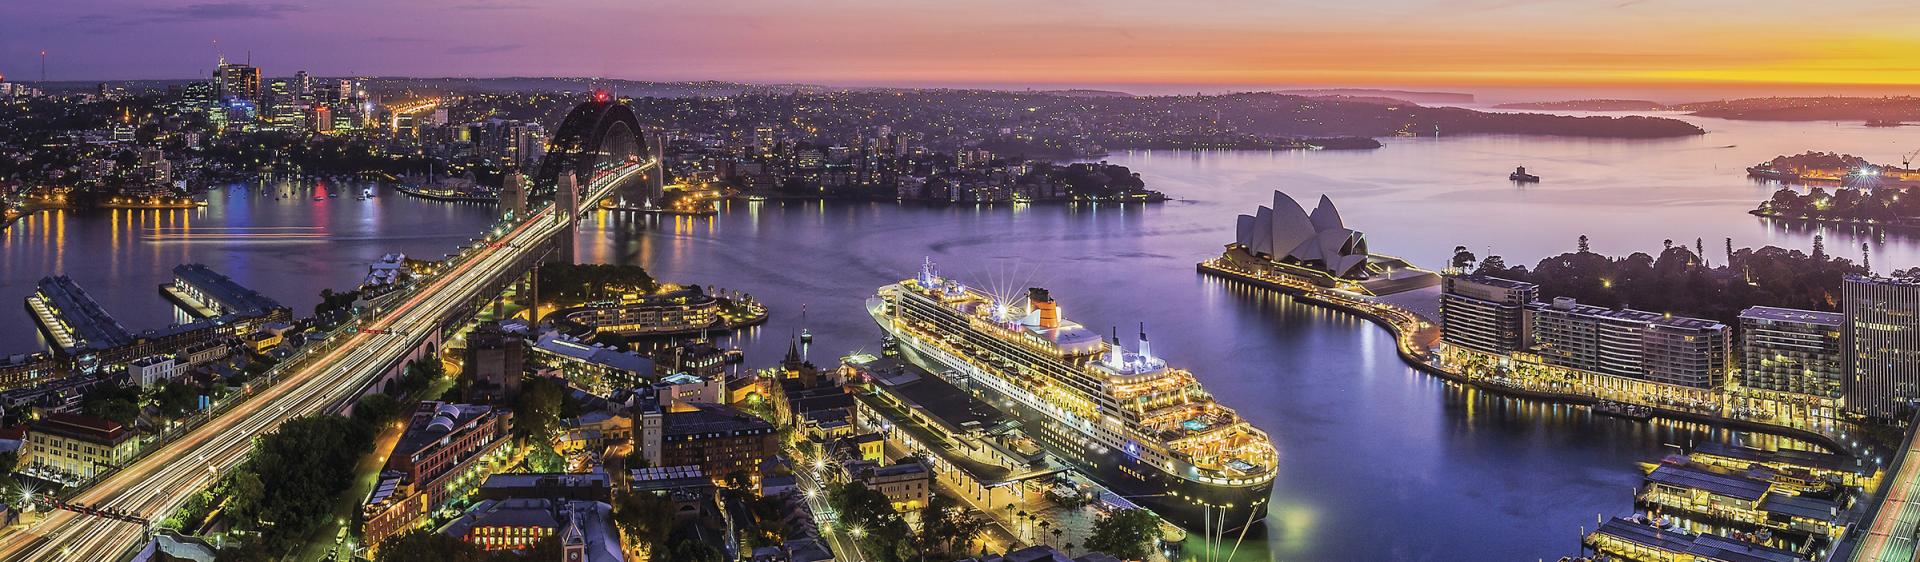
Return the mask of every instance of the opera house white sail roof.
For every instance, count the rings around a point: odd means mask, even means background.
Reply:
[[[1369,255],[1363,233],[1345,227],[1338,210],[1329,198],[1323,195],[1310,215],[1294,199],[1283,192],[1275,190],[1271,207],[1261,205],[1254,215],[1239,215],[1236,227],[1236,243],[1256,256],[1319,270],[1331,276],[1352,279],[1366,279]]]

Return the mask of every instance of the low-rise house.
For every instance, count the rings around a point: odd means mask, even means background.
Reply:
[[[117,422],[85,415],[65,413],[51,413],[30,424],[21,464],[28,472],[76,482],[89,480],[104,470],[123,466],[133,459],[139,448],[138,441],[132,432]]]

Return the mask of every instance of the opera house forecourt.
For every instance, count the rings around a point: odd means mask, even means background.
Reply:
[[[1261,205],[1253,215],[1239,215],[1236,224],[1236,239],[1212,265],[1266,280],[1302,288],[1301,284],[1374,296],[1397,293],[1439,285],[1440,277],[1433,272],[1417,268],[1400,258],[1371,253],[1363,233],[1346,227],[1338,210],[1330,198],[1322,195],[1311,215],[1285,192],[1275,190],[1271,207]]]

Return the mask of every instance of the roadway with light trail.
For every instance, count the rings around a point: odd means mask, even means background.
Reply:
[[[1891,472],[1891,480],[1886,484],[1885,495],[1874,509],[1872,519],[1866,522],[1857,547],[1850,558],[1851,562],[1912,562],[1916,554],[1915,536],[1920,533],[1920,439],[1909,429]]]
[[[103,479],[67,501],[158,521],[247,457],[253,438],[270,432],[283,421],[324,412],[331,405],[342,402],[383,375],[387,366],[408,354],[450,314],[481,295],[498,275],[518,266],[526,256],[566,228],[567,224],[550,204],[436,276],[366,327],[338,342],[329,341],[322,355],[224,414]],[[139,525],[59,510],[27,528],[0,534],[0,561],[118,560],[146,539]],[[591,182],[586,202],[595,202],[654,164],[629,164],[602,173]]]

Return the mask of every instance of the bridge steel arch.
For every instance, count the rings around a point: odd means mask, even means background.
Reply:
[[[534,178],[533,196],[554,197],[562,175],[573,174],[575,190],[584,190],[590,183],[597,167],[658,158],[657,141],[646,134],[631,106],[597,95],[570,111],[556,130]],[[645,197],[655,201],[661,196],[657,170],[650,174]]]

